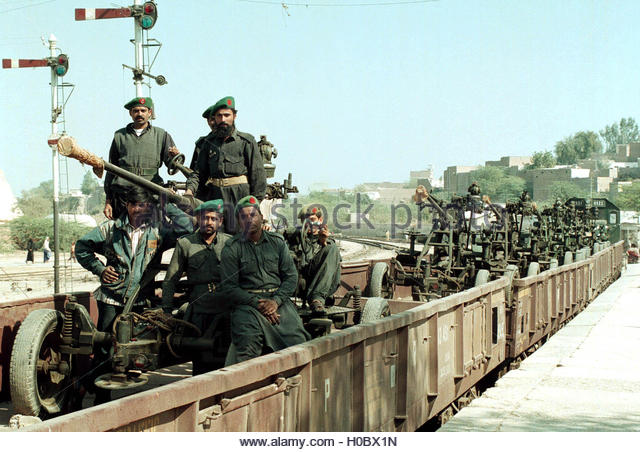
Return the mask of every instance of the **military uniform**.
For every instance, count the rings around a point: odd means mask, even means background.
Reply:
[[[260,200],[264,198],[266,187],[266,176],[261,155],[254,137],[247,133],[240,132],[234,129],[229,137],[223,138],[217,137],[214,132],[198,140],[194,152],[194,162],[197,154],[194,172],[188,179],[186,187],[199,199],[205,200],[216,199],[223,199],[225,206],[224,224],[227,231],[235,231],[234,207],[240,199],[252,194]],[[235,111],[235,102],[232,97],[227,97],[210,107],[203,113],[203,117],[208,117],[221,108],[230,108]]]
[[[176,145],[170,134],[163,129],[148,124],[139,137],[134,130],[132,122],[125,127],[116,131],[109,152],[109,162],[119,167],[144,178],[157,184],[162,184],[163,180],[158,172],[163,163],[167,164],[171,159],[168,149]],[[119,217],[125,210],[126,203],[125,195],[131,183],[107,171],[104,184],[106,199],[112,201],[113,213],[113,218]],[[153,109],[153,104],[150,98],[136,98],[125,105],[127,109],[142,105]],[[147,100],[141,104],[142,99]]]
[[[216,295],[216,289],[221,280],[220,269],[221,252],[231,235],[217,232],[212,244],[207,244],[203,239],[201,233],[197,231],[179,239],[176,246],[163,283],[163,309],[171,308],[176,285],[185,271],[187,277],[189,305],[185,313],[184,320],[191,322],[199,328],[202,333],[202,337],[216,337],[215,348],[224,347],[224,354],[230,342],[229,319],[229,304],[226,299]],[[193,360],[193,376],[224,366],[224,358],[217,362],[213,352],[200,353]]]
[[[308,234],[306,229],[299,227],[282,231],[288,244],[299,274],[299,280],[296,295],[310,304],[315,300],[321,301],[324,306],[327,298],[333,295],[339,287],[341,275],[341,258],[338,246],[333,238],[328,238],[324,246],[318,242],[318,235]]]
[[[221,288],[222,296],[227,297],[233,304],[231,319],[232,341],[236,352],[228,356],[227,361],[228,365],[262,355],[266,352],[279,350],[309,340],[310,336],[304,328],[291,297],[296,289],[297,273],[286,243],[281,235],[263,230],[260,239],[255,243],[238,234],[229,240],[222,253],[222,284]],[[276,300],[278,307],[277,312],[280,316],[280,323],[273,325],[258,311],[258,300],[263,298]]]

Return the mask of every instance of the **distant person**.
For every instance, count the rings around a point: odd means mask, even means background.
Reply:
[[[46,263],[49,261],[51,255],[51,251],[49,241],[49,237],[47,236],[44,241],[42,249],[43,251],[43,262]]]
[[[232,233],[236,232],[234,210],[238,200],[252,194],[260,201],[264,198],[266,189],[266,175],[262,158],[256,142],[252,135],[238,131],[235,125],[237,114],[234,98],[229,96],[220,100],[202,113],[212,129],[211,133],[197,141],[195,151],[198,155],[193,174],[188,178],[186,195],[193,195],[202,200],[222,199],[224,203],[224,220],[225,230]]]
[[[163,162],[167,164],[170,160],[172,155],[179,153],[172,138],[165,130],[151,125],[150,120],[153,110],[153,100],[149,97],[136,97],[123,106],[128,110],[133,122],[115,132],[109,153],[109,162],[136,175],[160,185],[163,181],[158,172]],[[116,219],[126,212],[126,194],[128,189],[132,184],[109,172],[105,176],[104,188],[106,196],[105,206],[103,212],[108,219]]]
[[[34,258],[35,244],[32,238],[29,238],[27,242],[27,255],[25,263],[28,264],[29,262],[34,263]]]
[[[636,243],[632,243],[630,248],[629,248],[627,252],[628,256],[628,261],[630,264],[634,264],[638,262],[638,260],[640,257],[640,252]]]
[[[70,251],[70,256],[68,260],[68,261],[75,262],[76,262],[75,251],[75,242],[74,240],[71,244]]]

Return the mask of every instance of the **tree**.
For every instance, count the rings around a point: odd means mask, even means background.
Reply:
[[[630,118],[622,118],[618,124],[616,123],[611,124],[599,132],[606,145],[606,153],[612,155],[616,154],[616,148],[617,144],[623,144],[640,141],[640,132],[638,126],[633,118],[629,117]]]
[[[87,171],[84,176],[81,187],[81,192],[85,195],[89,196],[93,194],[96,189],[100,187],[100,186],[97,180],[93,175],[92,171]]]
[[[16,208],[21,210],[25,216],[36,218],[43,218],[53,213],[53,181],[49,180],[41,183],[38,187],[25,191],[23,190],[21,194],[17,199]]]
[[[527,167],[531,169],[540,168],[553,168],[556,164],[556,160],[553,155],[551,151],[546,151],[542,152],[535,152],[532,156],[532,163]]]
[[[623,188],[623,190],[616,198],[616,203],[618,207],[622,210],[627,210],[640,211],[640,181],[634,181],[631,186]]]
[[[592,155],[601,153],[602,149],[602,144],[596,133],[591,131],[579,132],[574,135],[556,143],[554,150],[557,158],[557,163],[571,165],[577,163],[577,159],[586,159],[591,157]]]
[[[487,195],[493,202],[502,202],[511,199],[515,199],[521,194],[525,187],[526,183],[524,179],[516,176],[508,176],[502,168],[496,167],[483,167],[470,173],[471,180],[477,182],[483,195]]]

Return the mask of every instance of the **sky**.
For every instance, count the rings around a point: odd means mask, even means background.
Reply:
[[[640,91],[636,74],[640,73],[640,3],[636,0],[518,0],[446,0],[419,2],[384,0],[311,0],[286,2],[263,0],[158,0],[158,22],[147,34],[163,44],[150,72],[165,75],[168,85],[150,87],[157,117],[153,124],[167,130],[189,162],[197,138],[209,132],[201,112],[228,94],[236,98],[238,129],[258,137],[264,133],[278,150],[276,180],[283,180],[289,171],[301,191],[321,185],[337,188],[375,181],[409,181],[409,171],[432,167],[437,177],[450,165],[476,165],[508,155],[526,155],[552,149],[556,142],[583,130],[598,131],[624,117],[640,118]],[[40,39],[55,33],[60,50],[71,58],[65,82],[76,86],[65,107],[65,130],[85,148],[106,159],[114,131],[126,125],[130,119],[123,105],[136,95],[130,71],[121,66],[134,64],[133,18],[75,22],[73,9],[127,6],[106,0],[0,0],[0,58],[45,58],[49,52]],[[16,195],[52,177],[51,151],[46,142],[51,130],[50,70],[46,68],[0,69],[0,167]],[[78,187],[87,168],[72,160],[61,164],[70,188]]]

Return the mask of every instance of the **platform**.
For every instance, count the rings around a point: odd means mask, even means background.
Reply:
[[[464,408],[438,431],[445,432],[472,431],[640,431],[640,263],[627,266],[622,276],[538,350],[523,361],[519,368],[509,372],[480,397]]]

